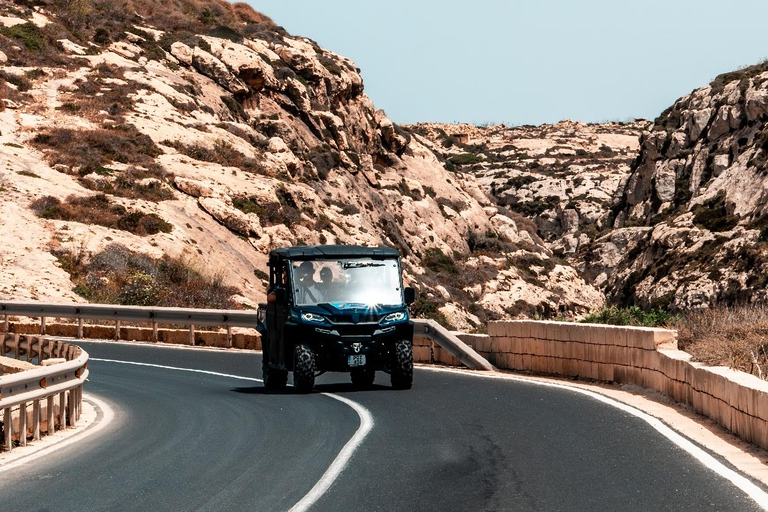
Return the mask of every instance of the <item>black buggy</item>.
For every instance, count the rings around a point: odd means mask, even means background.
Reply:
[[[403,288],[399,252],[393,248],[330,245],[325,246],[301,246],[273,250],[269,257],[269,271],[268,302],[260,306],[259,330],[262,335],[264,384],[267,389],[276,390],[286,387],[288,371],[293,371],[295,390],[306,393],[313,389],[316,376],[328,371],[350,372],[353,385],[366,388],[373,384],[376,370],[390,373],[392,388],[411,389],[413,374],[413,322],[409,320],[408,306],[415,300],[414,288]]]

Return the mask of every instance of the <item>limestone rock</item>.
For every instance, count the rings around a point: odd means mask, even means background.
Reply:
[[[188,66],[193,66],[193,49],[187,45],[181,42],[174,42],[171,46],[171,53],[179,62]]]
[[[202,208],[218,221],[229,229],[244,236],[249,236],[260,237],[262,233],[262,229],[258,216],[251,214],[246,214],[227,204],[220,199],[209,197],[199,197],[198,202]]]
[[[242,94],[248,92],[248,87],[230,71],[222,62],[212,55],[196,46],[192,52],[192,65],[201,73],[207,76],[223,87],[233,94]]]

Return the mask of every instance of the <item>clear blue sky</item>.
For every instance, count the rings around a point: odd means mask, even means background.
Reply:
[[[477,0],[470,2],[423,0],[248,0],[255,9],[267,15],[292,34],[312,38],[323,47],[354,60],[362,71],[367,95],[396,122],[403,124],[423,121],[485,123],[513,125],[551,123],[567,118],[587,122],[631,119],[637,117],[652,119],[681,96],[708,83],[717,75],[768,58],[768,3],[764,0],[732,0],[728,2],[705,0],[632,0]]]

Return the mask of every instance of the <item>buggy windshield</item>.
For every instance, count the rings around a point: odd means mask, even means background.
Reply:
[[[295,305],[310,305],[323,303],[340,304],[362,304],[367,306],[380,305],[401,305],[403,300],[400,271],[397,259],[387,259],[355,258],[350,259],[302,261],[293,261],[291,265],[294,300]]]

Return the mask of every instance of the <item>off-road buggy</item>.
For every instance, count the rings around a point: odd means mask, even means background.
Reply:
[[[392,388],[410,389],[413,376],[413,322],[409,320],[408,306],[414,301],[415,289],[402,286],[400,255],[397,250],[386,247],[330,246],[301,246],[273,250],[269,257],[269,279],[267,303],[260,306],[259,330],[262,334],[264,384],[267,389],[276,390],[286,387],[288,371],[293,371],[294,388],[300,393],[313,390],[316,376],[328,371],[350,372],[353,385],[369,388],[374,382],[376,370],[390,373]]]

